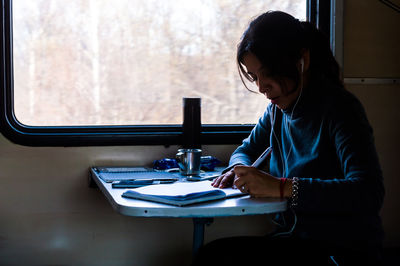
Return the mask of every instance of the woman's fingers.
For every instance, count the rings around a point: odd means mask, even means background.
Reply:
[[[236,176],[234,184],[243,192],[251,194],[252,196],[263,197],[280,197],[280,179],[269,174],[259,170],[253,167],[245,166],[238,166],[234,168]]]
[[[233,170],[235,174],[234,184],[241,192],[245,193],[249,193],[249,188],[246,184],[246,175],[248,174],[249,170],[252,167],[244,166],[235,166]]]
[[[220,182],[220,180],[222,176],[220,176],[216,178],[212,181],[211,185],[214,186],[218,186]]]
[[[226,173],[220,176],[213,181],[211,185],[215,187],[224,188],[232,186],[234,177],[235,175],[233,171],[231,170]]]
[[[234,171],[235,175],[240,176],[244,176],[255,170],[255,168],[250,166],[238,165],[233,168],[233,173]]]

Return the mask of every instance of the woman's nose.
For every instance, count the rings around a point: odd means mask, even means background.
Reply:
[[[259,82],[258,84],[259,92],[263,94],[267,93],[267,92],[271,91],[272,87],[269,83],[265,83]]]

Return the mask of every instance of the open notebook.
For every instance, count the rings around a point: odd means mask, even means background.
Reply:
[[[231,188],[219,189],[211,186],[211,181],[201,181],[199,182],[177,182],[173,184],[166,184],[152,185],[144,187],[128,190],[121,195],[124,197],[145,200],[168,204],[178,206],[184,206],[196,203],[214,200],[246,195],[237,189]]]

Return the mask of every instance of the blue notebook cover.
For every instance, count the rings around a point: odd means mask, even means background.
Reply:
[[[212,187],[210,181],[201,181],[199,182],[177,182],[173,184],[167,184],[153,185],[135,189],[128,190],[121,195],[124,197],[145,200],[168,204],[178,206],[184,206],[196,203],[228,198],[229,197],[246,195],[239,190],[231,188],[221,189]]]

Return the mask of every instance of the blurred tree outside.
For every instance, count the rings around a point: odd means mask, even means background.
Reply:
[[[182,124],[182,97],[202,97],[202,124],[255,124],[269,102],[264,96],[247,91],[240,80],[236,63],[236,47],[243,32],[251,19],[268,10],[283,10],[304,21],[306,13],[306,0],[279,0],[176,0],[172,1],[152,0],[30,0],[13,0],[14,107],[16,117],[23,124],[35,126]]]

